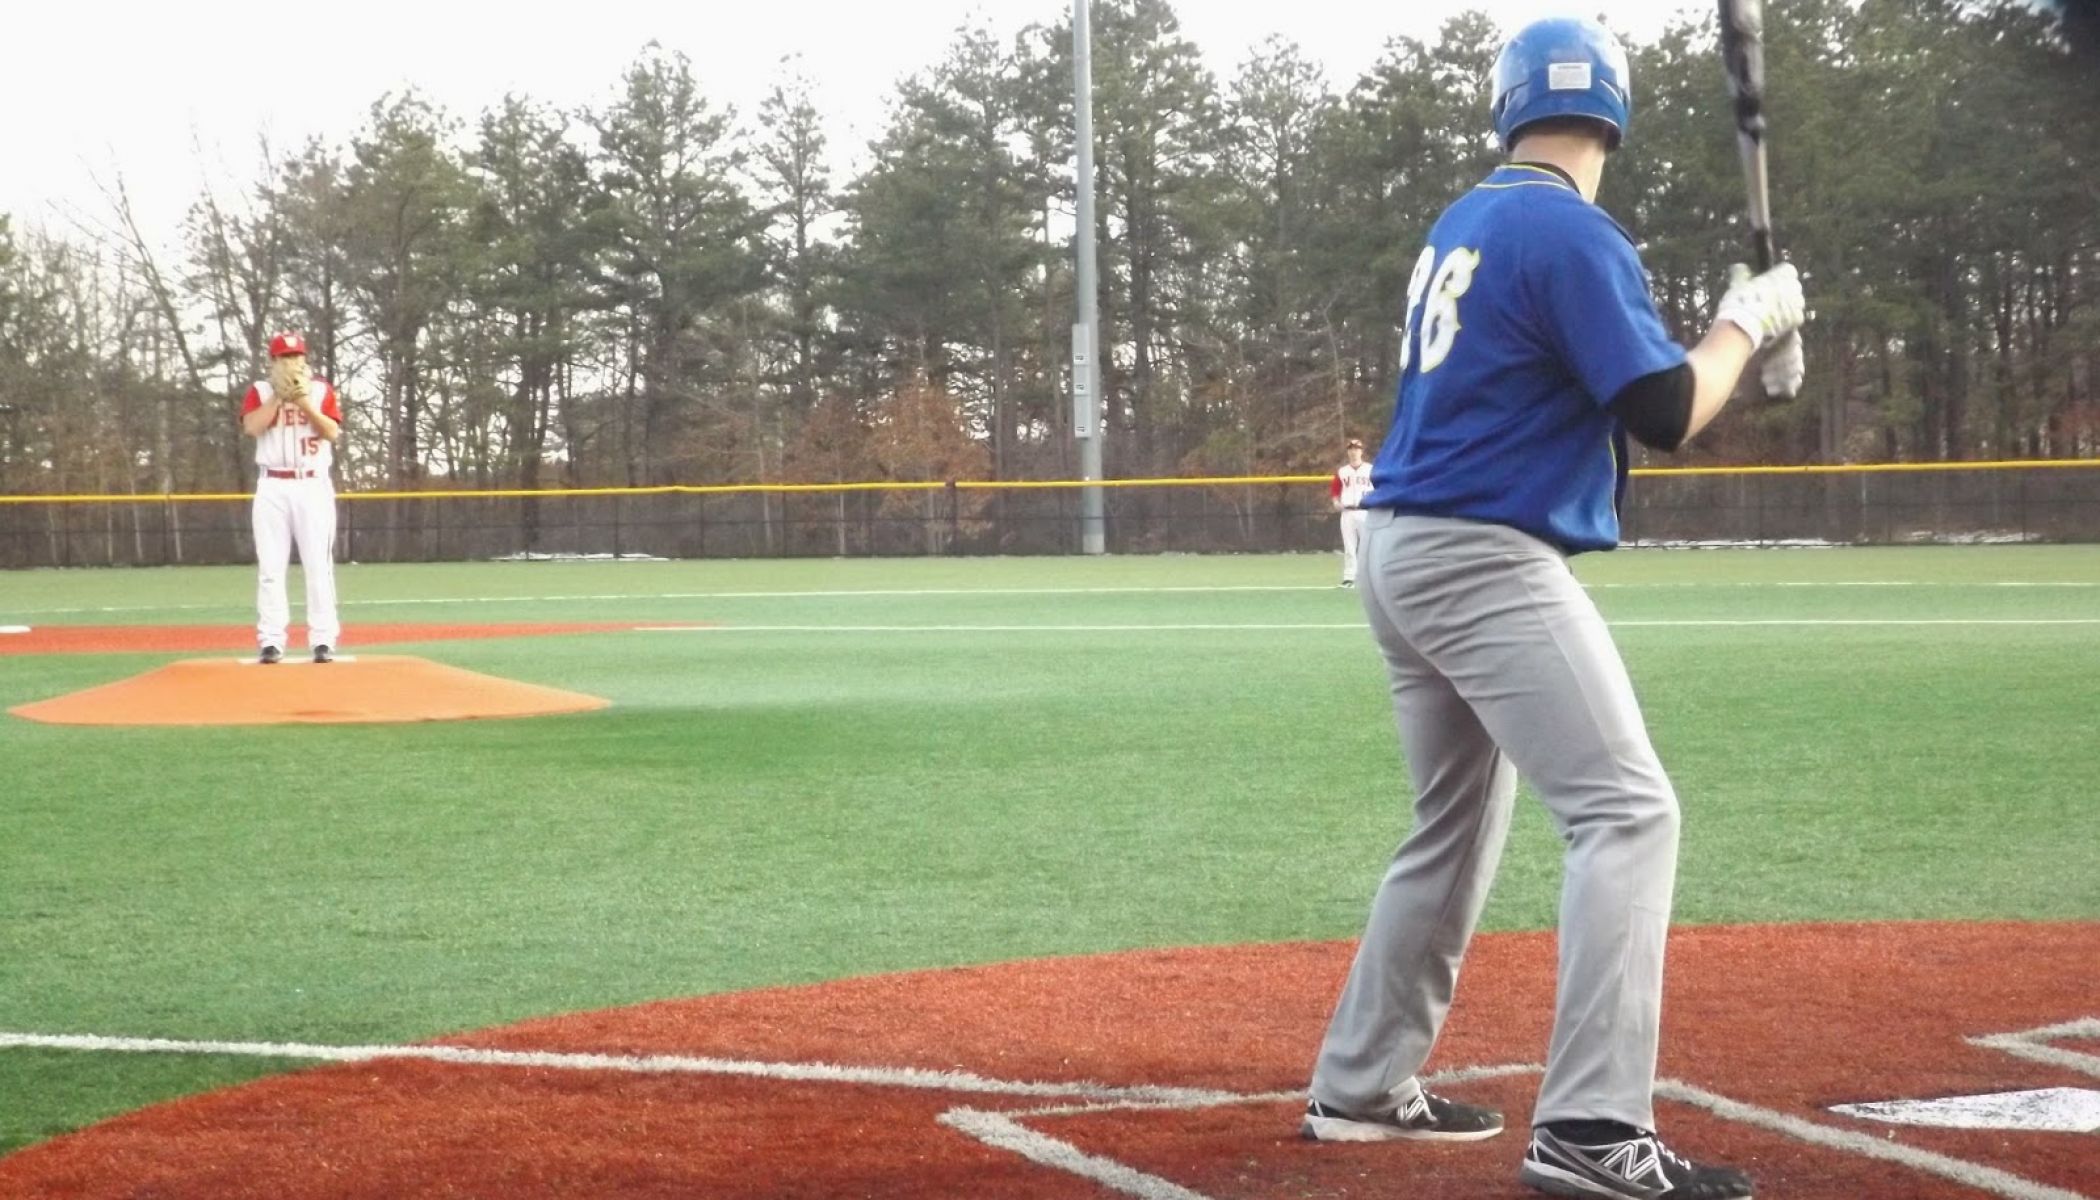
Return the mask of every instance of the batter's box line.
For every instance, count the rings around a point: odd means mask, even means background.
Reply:
[[[939,1116],[939,1122],[992,1147],[1141,1200],[1215,1200],[1205,1194],[1115,1160],[1087,1153],[1071,1143],[1023,1125],[1022,1117],[1042,1118],[1107,1111],[1198,1110],[1233,1104],[1276,1103],[1304,1098],[1302,1091],[1241,1096],[1222,1101],[1176,1104],[1101,1103],[1057,1106],[1008,1113],[958,1107]],[[2034,1181],[2004,1170],[1805,1119],[1736,1100],[1676,1079],[1661,1079],[1654,1090],[1657,1098],[1696,1107],[1722,1120],[1747,1125],[1822,1148],[1887,1162],[2011,1200],[2091,1200],[2086,1195]],[[1502,1076],[1543,1074],[1543,1068],[1532,1063],[1461,1069],[1424,1078],[1431,1086]],[[2051,1036],[2082,1036],[2083,1022],[2051,1029]]]
[[[1026,1126],[1021,1118],[1047,1118],[1108,1112],[1191,1111],[1237,1105],[1299,1103],[1307,1099],[1303,1090],[1234,1095],[1229,1099],[1206,1103],[1108,1102],[1057,1105],[1010,1111],[990,1111],[965,1107],[948,1110],[936,1120],[994,1149],[1003,1150],[1045,1167],[1086,1179],[1110,1190],[1145,1200],[1212,1200],[1203,1194],[1113,1159],[1086,1153],[1071,1143]],[[1537,1064],[1502,1064],[1451,1069],[1425,1077],[1425,1084],[1441,1086],[1484,1079],[1543,1074],[1543,1067]]]
[[[2002,1052],[2028,1061],[2055,1066],[2100,1078],[2100,1055],[2070,1050],[2053,1044],[2060,1039],[2100,1039],[2100,1018],[2089,1017],[2024,1031],[1968,1038],[1969,1044]]]

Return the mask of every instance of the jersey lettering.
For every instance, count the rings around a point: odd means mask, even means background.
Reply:
[[[1359,508],[1373,486],[1370,463],[1365,463],[1355,466],[1344,465],[1338,468],[1330,486],[1331,497],[1345,508]]]
[[[1400,366],[1404,373],[1411,360],[1411,346],[1420,343],[1420,372],[1429,374],[1445,361],[1462,326],[1457,309],[1458,301],[1471,287],[1480,259],[1478,252],[1465,247],[1455,248],[1437,267],[1435,247],[1424,248],[1410,279],[1406,325],[1403,332]],[[1427,306],[1418,318],[1417,308]]]
[[[333,443],[318,434],[316,420],[297,404],[284,403],[279,406],[271,423],[257,434],[255,458],[258,467],[268,470],[306,472],[321,476],[329,474],[333,457]],[[339,399],[332,386],[317,377],[312,382],[312,394],[319,402],[316,406],[320,414],[341,422]],[[258,381],[244,398],[242,412],[249,412],[271,401],[274,395],[267,381]]]
[[[1399,367],[1403,373],[1411,361],[1411,347],[1417,332],[1416,312],[1430,283],[1435,263],[1435,247],[1426,247],[1418,259],[1410,278],[1406,306],[1404,314]]]
[[[1445,361],[1461,328],[1457,307],[1459,299],[1470,289],[1480,258],[1476,251],[1461,246],[1451,252],[1437,271],[1429,289],[1427,308],[1422,321],[1421,372],[1432,372]]]

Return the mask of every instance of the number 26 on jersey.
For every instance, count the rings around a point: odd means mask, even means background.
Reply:
[[[1459,299],[1470,289],[1480,258],[1479,252],[1463,247],[1455,248],[1438,264],[1435,246],[1429,246],[1420,255],[1410,278],[1399,368],[1404,372],[1412,360],[1411,356],[1419,342],[1419,370],[1425,374],[1437,369],[1446,359],[1462,327],[1457,308]]]

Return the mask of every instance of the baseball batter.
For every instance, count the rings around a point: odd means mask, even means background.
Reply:
[[[1631,101],[1627,56],[1611,34],[1590,20],[1553,19],[1526,26],[1502,50],[1493,73],[1493,125],[1510,160],[1446,210],[1432,229],[1410,283],[1395,421],[1375,460],[1362,551],[1362,601],[1385,661],[1414,795],[1413,829],[1389,865],[1317,1060],[1303,1133],[1318,1140],[1477,1139],[1501,1132],[1501,1114],[1427,1093],[1418,1081],[1451,1002],[1460,964],[1503,850],[1518,774],[1530,780],[1565,840],[1556,1015],[1520,1180],[1547,1193],[1632,1200],[1731,1200],[1752,1195],[1747,1175],[1676,1156],[1656,1135],[1652,1102],[1663,974],[1679,838],[1679,810],[1608,629],[1566,563],[1568,555],[1617,545],[1617,503],[1627,479],[1626,436],[1673,451],[1720,412],[1752,356],[1803,322],[1802,288],[1790,265],[1756,276],[1734,268],[1711,330],[1689,353],[1666,336],[1631,238],[1593,202],[1608,155],[1628,133]],[[1781,350],[1765,359],[1767,384],[1800,379],[1799,354]]]
[[[1372,489],[1371,468],[1364,460],[1364,446],[1360,439],[1350,438],[1345,447],[1346,462],[1333,474],[1330,487],[1330,503],[1338,513],[1343,557],[1341,587],[1353,589],[1357,576],[1359,545],[1365,518],[1363,502]]]
[[[330,467],[342,417],[338,396],[327,380],[310,376],[305,339],[297,333],[282,333],[271,339],[269,377],[250,386],[242,403],[241,420],[244,433],[256,439],[257,486],[250,511],[258,561],[257,593],[259,660],[267,665],[281,662],[288,639],[287,576],[295,544],[304,576],[309,643],[315,663],[331,662],[340,636],[332,553],[336,514]]]

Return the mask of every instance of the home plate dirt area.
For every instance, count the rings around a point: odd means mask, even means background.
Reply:
[[[314,1059],[325,1065],[133,1113],[0,1159],[0,1196],[302,1199],[307,1197],[1140,1197],[1152,1200],[1531,1196],[1514,1181],[1550,1018],[1555,945],[1549,933],[1487,935],[1476,942],[1433,1065],[1450,1095],[1502,1107],[1512,1129],[1491,1141],[1453,1145],[1303,1143],[1294,1136],[1307,1072],[1352,949],[1344,942],[1165,950],[874,977],[561,1016],[405,1048],[129,1042],[120,1037],[0,1033],[0,1044],[97,1053],[241,1053]],[[1811,1200],[2100,1199],[2100,1139],[2075,1115],[2052,1126],[2003,1115],[2035,1106],[1990,1101],[1978,1128],[1914,1123],[1912,1101],[2039,1094],[2078,1098],[2100,1086],[2099,922],[1696,927],[1673,934],[1658,1121],[1680,1148],[1751,1170],[1761,1196]],[[1890,1120],[1833,1110],[1867,1104]]]

